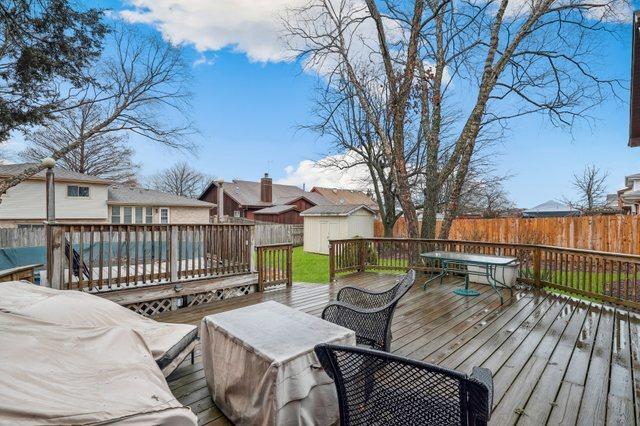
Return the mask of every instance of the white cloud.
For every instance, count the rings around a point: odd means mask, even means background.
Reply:
[[[300,161],[297,166],[288,165],[285,169],[286,176],[275,183],[301,186],[305,183],[307,190],[315,186],[330,187],[359,190],[365,190],[369,188],[370,177],[369,172],[366,166],[362,164],[356,165],[347,169],[338,169],[334,167],[327,167],[322,165],[333,164],[353,164],[355,157],[349,153],[325,157],[317,161],[307,160]]]
[[[230,46],[236,51],[245,53],[250,60],[261,62],[285,60],[288,56],[284,44],[279,37],[282,27],[280,19],[281,15],[287,8],[300,5],[305,0],[134,0],[130,0],[131,7],[120,12],[121,16],[129,22],[150,24],[157,28],[165,38],[175,43],[191,43],[199,52],[219,50]]]

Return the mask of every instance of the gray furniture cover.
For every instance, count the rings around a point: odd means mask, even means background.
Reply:
[[[333,382],[322,369],[313,350],[317,343],[332,343],[355,346],[355,335],[353,331],[272,301],[205,317],[201,324],[202,356],[207,384],[216,404],[233,423],[251,425],[326,425],[335,423],[338,419],[338,403]]]
[[[125,326],[139,333],[144,339],[165,376],[169,375],[194,348],[197,342],[197,326],[192,325],[163,323],[152,320],[104,298],[79,291],[69,290],[58,290],[18,281],[0,283],[0,311],[7,312],[62,325],[94,327]]]
[[[173,396],[145,341],[140,334],[127,327],[73,327],[50,323],[25,316],[0,312],[0,424],[59,425],[81,424],[86,425],[108,424],[133,425],[197,425],[197,419],[190,409],[182,406]]]

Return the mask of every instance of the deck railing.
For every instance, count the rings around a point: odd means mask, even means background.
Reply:
[[[330,280],[334,281],[336,274],[357,271],[403,270],[411,268],[427,272],[437,271],[439,267],[437,263],[427,262],[420,257],[420,253],[436,250],[509,256],[518,258],[518,281],[544,288],[549,288],[590,298],[622,305],[640,310],[640,256],[542,245],[494,243],[470,241],[385,238],[368,238],[362,239],[330,240]]]
[[[224,224],[132,225],[89,224],[85,225],[51,224],[47,226],[47,279],[51,287],[63,289],[107,290],[152,284],[231,275],[251,272],[253,245],[252,225]]]
[[[288,286],[292,286],[292,244],[275,244],[271,245],[257,246],[258,291],[262,291],[266,288],[284,284]]]

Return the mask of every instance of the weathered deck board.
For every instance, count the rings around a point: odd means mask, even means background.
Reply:
[[[640,316],[636,313],[532,290],[515,290],[513,296],[500,305],[496,295],[485,286],[473,286],[482,294],[471,299],[455,295],[451,291],[460,284],[451,282],[443,285],[432,283],[425,292],[419,284],[415,286],[397,308],[392,327],[394,337],[392,348],[394,352],[468,372],[475,364],[490,368],[494,374],[495,388],[494,413],[490,424],[574,424],[578,419],[598,423],[622,421],[632,424],[637,420],[640,395]],[[295,284],[291,288],[269,291],[163,314],[157,318],[163,321],[198,324],[203,316],[269,300],[273,300],[318,316],[327,302],[334,299],[340,285],[353,285],[376,289],[389,287],[398,276],[366,273],[341,278],[338,285]],[[183,363],[169,378],[169,384],[176,397],[195,412],[201,425],[223,425],[229,422],[214,404],[209,395],[198,349],[195,364]]]

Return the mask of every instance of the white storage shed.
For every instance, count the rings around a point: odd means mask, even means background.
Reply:
[[[329,240],[342,239],[357,237],[369,238],[374,236],[374,223],[376,212],[367,206],[361,205],[319,205],[303,211],[301,215],[304,219],[304,251],[323,254],[329,254]]]

